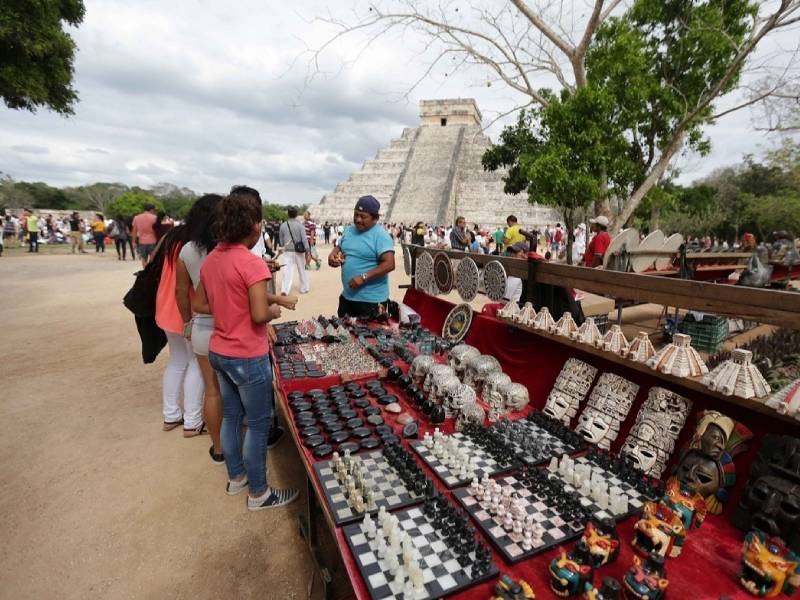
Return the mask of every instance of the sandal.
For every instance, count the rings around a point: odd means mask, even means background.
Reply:
[[[183,433],[183,438],[188,438],[195,437],[201,435],[205,432],[206,425],[205,422],[201,422],[196,428],[188,429],[184,428]]]
[[[180,420],[172,422],[166,422],[166,420],[163,424],[163,431],[170,431],[183,424],[183,419]]]

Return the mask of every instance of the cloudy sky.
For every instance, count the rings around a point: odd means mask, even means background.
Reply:
[[[86,0],[87,18],[74,35],[78,46],[75,85],[81,97],[74,116],[67,119],[42,110],[35,114],[0,108],[0,171],[18,180],[44,181],[53,185],[79,185],[102,180],[145,186],[167,181],[199,191],[223,191],[240,182],[258,187],[264,198],[277,203],[314,203],[407,127],[417,124],[417,103],[421,98],[475,97],[486,116],[514,105],[515,99],[499,85],[488,88],[482,71],[449,77],[441,67],[406,99],[399,97],[426,70],[425,60],[415,55],[421,41],[411,36],[391,35],[376,42],[351,66],[341,62],[352,57],[359,39],[337,45],[324,55],[323,75],[308,82],[309,58],[303,51],[328,39],[332,30],[312,18],[330,9],[345,18],[353,5],[349,0],[333,3],[302,0],[292,3],[240,0],[232,4],[211,0]],[[685,158],[679,163],[684,181],[694,180],[719,166],[737,162],[744,153],[759,153],[772,142],[752,129],[751,113],[741,112],[708,129],[715,149],[706,159]],[[496,138],[499,124],[488,132]]]

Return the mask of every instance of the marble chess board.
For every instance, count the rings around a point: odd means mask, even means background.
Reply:
[[[618,521],[640,512],[648,498],[631,484],[622,480],[613,472],[603,468],[584,456],[574,460],[575,465],[586,465],[591,467],[592,471],[600,474],[610,490],[615,492],[611,496],[622,494],[627,497],[627,511],[617,513],[611,508],[602,508],[587,494],[565,480],[558,472],[554,473],[550,472],[552,476],[558,477],[564,482],[565,490],[579,494],[581,498],[581,504],[600,518],[608,517]]]
[[[480,479],[485,476],[490,476],[505,472],[517,467],[519,465],[511,458],[504,462],[499,462],[477,443],[460,432],[451,434],[442,436],[442,439],[449,439],[457,449],[462,450],[470,457],[473,472],[461,477],[459,472],[437,455],[432,448],[428,447],[423,440],[412,441],[409,446],[417,452],[427,465],[449,489],[466,484],[476,477]]]
[[[343,533],[372,600],[394,598],[402,600],[424,600],[440,598],[467,588],[481,581],[497,577],[498,569],[493,565],[478,577],[473,577],[471,563],[462,565],[453,549],[447,546],[444,533],[436,527],[419,506],[391,513],[399,520],[397,526],[410,537],[414,558],[422,573],[423,589],[409,591],[407,586],[401,587],[391,573],[386,555],[381,559],[377,537],[369,539],[364,521],[344,526]],[[470,560],[475,558],[471,553]]]
[[[421,501],[423,496],[409,489],[386,459],[381,450],[359,454],[358,457],[364,468],[366,482],[373,493],[374,507],[367,512],[375,513],[382,505],[389,510],[405,507]],[[363,518],[364,514],[355,511],[348,502],[345,492],[337,478],[332,465],[333,460],[315,463],[313,466],[324,493],[325,501],[337,526]]]
[[[518,497],[524,510],[541,529],[539,536],[533,538],[530,549],[523,548],[523,535],[512,531],[503,526],[503,517],[491,513],[489,501],[479,499],[472,495],[471,486],[454,490],[453,494],[466,510],[484,533],[509,562],[514,563],[545,551],[565,542],[580,537],[585,527],[584,519],[565,520],[551,499],[534,487],[526,487],[512,475],[496,479],[501,487],[510,486]]]
[[[548,461],[555,456],[559,457],[564,454],[573,454],[585,448],[585,442],[576,447],[568,443],[527,419],[519,419],[514,421],[507,421],[492,427],[502,433],[503,438],[513,451],[517,459],[529,466],[539,465]]]

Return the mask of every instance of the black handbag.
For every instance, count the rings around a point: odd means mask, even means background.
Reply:
[[[306,249],[305,244],[301,241],[299,242],[295,241],[289,221],[286,222],[288,232],[289,230],[290,237],[293,243],[294,251],[298,253],[305,253]]]

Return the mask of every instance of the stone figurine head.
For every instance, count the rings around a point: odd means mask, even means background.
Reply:
[[[765,437],[761,447],[752,464],[750,475],[732,519],[734,525],[743,530],[757,529],[770,536],[782,538],[789,548],[800,555],[800,438],[770,434]]]
[[[747,534],[742,548],[741,563],[741,568],[739,580],[743,587],[752,595],[760,597],[774,597],[783,593],[790,597],[800,584],[800,556],[786,547],[782,540],[768,535],[761,531],[755,529]]]
[[[744,442],[752,438],[752,432],[743,425],[716,411],[706,411],[699,414],[697,427],[690,443],[683,451],[676,469],[676,476],[681,483],[694,489],[705,498],[708,512],[712,514],[721,514],[723,503],[728,500],[728,490],[736,481],[734,457],[746,448]]]
[[[431,393],[434,383],[449,375],[454,374],[452,367],[446,364],[435,364],[430,367],[423,382],[422,389],[427,393]]]
[[[488,355],[479,355],[468,359],[463,382],[474,388],[477,392],[481,392],[483,384],[486,378],[490,373],[502,370],[499,362],[495,357]]]
[[[467,344],[458,344],[449,350],[449,363],[459,378],[463,379],[467,361],[471,358],[480,355],[480,351],[476,348]]]
[[[408,374],[418,386],[424,380],[430,368],[435,364],[436,364],[434,358],[428,355],[418,355],[413,360],[409,368]]]

